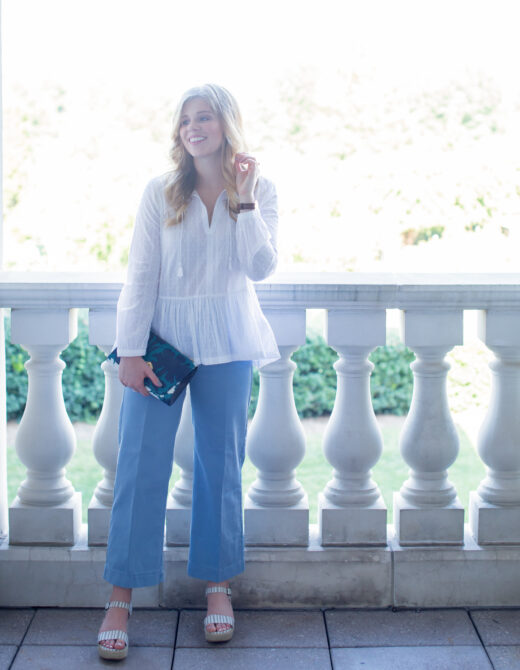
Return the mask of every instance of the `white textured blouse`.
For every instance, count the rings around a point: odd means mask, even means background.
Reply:
[[[153,179],[147,184],[138,209],[130,250],[127,277],[118,301],[116,343],[119,356],[136,356],[145,354],[150,328],[198,364],[214,364],[240,360],[252,360],[257,368],[281,358],[274,335],[261,309],[251,280],[258,281],[273,273],[277,263],[277,197],[274,185],[265,178],[259,177],[255,193],[258,206],[255,210],[239,212],[236,222],[230,217],[226,191],[222,192],[216,201],[210,225],[206,208],[198,194],[194,191],[181,223],[165,227],[165,220],[174,213],[165,200],[164,191],[170,172]]]

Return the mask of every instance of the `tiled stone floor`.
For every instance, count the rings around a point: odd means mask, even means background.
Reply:
[[[102,609],[0,608],[0,670],[81,670],[104,666],[120,666],[128,669],[173,670],[344,670],[348,669],[377,670],[518,670],[520,666],[520,609],[384,610],[236,610],[236,633],[230,642],[216,645],[205,642],[202,629],[203,610],[135,610],[129,622],[130,649],[128,658],[122,662],[104,661],[98,657],[95,640],[103,615]]]

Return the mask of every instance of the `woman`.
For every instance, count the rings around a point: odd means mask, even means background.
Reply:
[[[236,101],[227,90],[214,84],[189,90],[181,99],[174,117],[171,156],[175,169],[148,182],[137,214],[129,258],[128,275],[118,302],[116,344],[120,358],[119,379],[125,387],[119,423],[120,442],[104,578],[114,586],[98,638],[99,654],[105,658],[124,658],[128,653],[127,619],[131,612],[131,588],[154,585],[163,580],[162,558],[166,501],[173,459],[173,447],[185,393],[170,407],[150,395],[143,381],[148,377],[155,386],[161,383],[142,357],[151,329],[200,366],[190,384],[194,438],[194,479],[188,575],[207,581],[207,616],[203,621],[207,641],[230,640],[234,627],[228,580],[244,570],[241,481],[253,365],[259,367],[280,358],[274,335],[259,306],[252,282],[269,276],[276,267],[277,198],[274,186],[259,174],[257,160],[244,151],[242,124]]]

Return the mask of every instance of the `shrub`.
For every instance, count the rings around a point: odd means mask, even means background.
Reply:
[[[336,374],[333,365],[339,357],[319,334],[312,337],[307,336],[305,345],[301,347],[293,354],[292,359],[298,366],[295,372],[293,385],[296,408],[300,417],[314,417],[330,413],[333,408],[336,391]],[[377,348],[369,357],[375,366],[371,378],[371,394],[375,413],[390,413],[402,416],[407,413],[410,405],[413,387],[413,376],[409,365],[414,359],[414,353],[392,336],[388,345]],[[258,373],[255,369],[250,410],[250,417],[254,414],[257,402],[259,385]]]
[[[298,366],[294,376],[294,392],[296,408],[300,416],[305,417],[319,416],[332,411],[336,392],[336,373],[333,366],[338,358],[337,353],[330,347],[326,343],[321,334],[311,338],[307,336],[305,345],[295,352],[293,359]]]
[[[413,388],[413,375],[409,365],[415,358],[413,352],[395,339],[390,337],[390,343],[386,346],[380,347],[373,351],[369,358],[375,366],[371,376],[371,393],[373,406],[376,413],[389,413],[402,416],[408,412],[411,400]]]
[[[104,376],[100,366],[105,359],[104,353],[88,343],[88,326],[86,314],[81,310],[78,327],[78,336],[61,355],[66,364],[63,374],[63,393],[68,414],[72,421],[95,421],[101,409],[104,395]],[[338,357],[335,351],[328,346],[320,334],[306,337],[306,343],[291,356],[297,366],[294,376],[293,386],[296,408],[300,417],[314,417],[330,413],[333,408],[336,391],[336,373],[333,366]],[[401,415],[408,411],[413,387],[412,375],[409,365],[414,358],[413,352],[394,340],[389,345],[376,349],[369,357],[375,366],[371,378],[371,391],[375,413],[391,413]],[[29,356],[23,348],[10,342],[10,321],[6,318],[6,359],[7,419],[20,419],[25,407],[27,392],[27,375],[23,365]],[[258,401],[259,379],[258,371],[255,369],[249,415],[253,415]]]
[[[18,418],[22,416],[25,406],[28,386],[26,373],[24,364],[28,358],[27,352],[18,345],[11,343],[10,336],[10,318],[5,318],[5,352],[6,374],[6,411],[8,420]]]
[[[65,405],[71,421],[83,421],[92,422],[96,420],[101,410],[104,397],[105,381],[104,374],[100,366],[106,359],[105,354],[96,346],[90,345],[88,341],[88,320],[80,318],[78,326],[78,337],[62,352],[61,357],[66,364],[63,374],[63,390]]]

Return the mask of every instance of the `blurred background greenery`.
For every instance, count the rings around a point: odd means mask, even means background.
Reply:
[[[260,45],[246,56],[222,35],[243,34],[243,7],[238,0],[201,1],[206,21],[198,22],[197,38],[206,48],[194,50],[194,34],[179,29],[176,5],[160,0],[145,3],[94,0],[84,5],[63,0],[26,0],[3,5],[4,227],[4,269],[12,270],[124,271],[135,213],[147,180],[169,169],[170,122],[177,98],[187,87],[210,80],[223,84],[235,94],[242,108],[249,148],[260,160],[262,173],[274,180],[279,194],[279,271],[468,272],[516,271],[520,247],[520,84],[515,65],[520,59],[515,2],[456,2],[441,0],[430,6],[408,0],[340,3],[344,20],[337,21],[339,3],[332,0],[314,4],[267,1],[247,27],[248,43]]]

